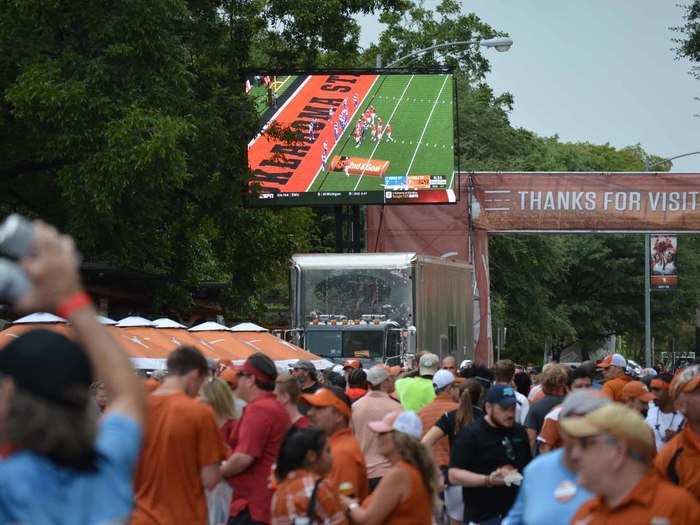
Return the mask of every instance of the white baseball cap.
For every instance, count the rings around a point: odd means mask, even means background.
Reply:
[[[460,369],[465,368],[472,366],[473,363],[472,360],[466,359],[462,361],[460,365]]]
[[[422,422],[415,412],[409,411],[395,411],[389,413],[380,421],[369,422],[368,425],[373,432],[384,433],[394,430],[408,435],[419,440],[422,436]]]
[[[444,388],[451,384],[455,381],[455,377],[451,371],[445,369],[441,369],[435,373],[432,379],[433,384],[435,388],[439,390]]]
[[[622,368],[627,368],[627,362],[625,358],[621,355],[617,353],[610,355],[606,356],[598,365],[599,368],[607,368],[610,366],[614,366]]]

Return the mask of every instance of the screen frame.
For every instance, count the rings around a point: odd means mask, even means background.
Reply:
[[[316,207],[322,206],[367,205],[393,206],[414,205],[455,205],[461,200],[461,156],[459,152],[460,137],[459,118],[459,98],[457,90],[457,77],[454,66],[437,66],[432,67],[355,68],[245,68],[241,70],[241,88],[245,95],[245,81],[254,76],[292,76],[360,74],[376,75],[447,74],[452,75],[453,121],[453,153],[454,161],[452,189],[455,195],[455,202],[412,202],[408,200],[395,202],[360,202],[350,201],[342,196],[337,199],[320,202],[306,202],[282,201],[260,199],[247,183],[243,201],[246,207],[255,208]],[[245,142],[243,146],[244,162],[248,182],[252,181],[252,174],[249,168],[248,159],[248,143],[256,137],[266,122],[259,121],[255,133],[242,137]]]

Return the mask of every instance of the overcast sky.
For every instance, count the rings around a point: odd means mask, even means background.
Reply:
[[[473,12],[496,29],[508,32],[515,42],[513,48],[505,54],[486,49],[493,70],[486,79],[496,93],[507,91],[514,95],[515,105],[511,117],[512,124],[546,136],[558,134],[563,141],[605,143],[620,147],[639,143],[649,152],[666,158],[684,153],[700,150],[700,119],[692,115],[700,112],[700,103],[692,99],[700,94],[700,82],[689,76],[690,62],[676,59],[672,39],[677,35],[668,28],[683,24],[680,0],[463,0],[461,9]],[[362,18],[362,46],[368,46],[378,35],[382,27],[374,16]],[[700,172],[700,155],[674,161],[673,171]],[[433,0],[425,5],[436,5]]]

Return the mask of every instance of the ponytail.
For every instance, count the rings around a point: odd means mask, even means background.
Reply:
[[[401,432],[393,431],[393,438],[398,452],[403,460],[417,468],[421,476],[423,482],[428,491],[434,506],[439,505],[438,497],[439,485],[438,470],[434,462],[430,451],[418,440]]]

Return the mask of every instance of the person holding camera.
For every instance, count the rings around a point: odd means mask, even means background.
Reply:
[[[144,389],[122,349],[98,321],[91,301],[82,288],[78,271],[79,259],[72,239],[41,222],[24,222],[27,234],[23,252],[14,254],[26,282],[12,299],[16,311],[51,311],[69,320],[76,337],[74,341],[48,330],[33,330],[17,338],[0,352],[0,440],[10,447],[11,453],[0,460],[0,523],[62,524],[115,523],[127,520],[133,507],[132,479],[142,443],[145,406]],[[111,402],[100,422],[90,394],[90,385],[95,381],[101,381]]]

